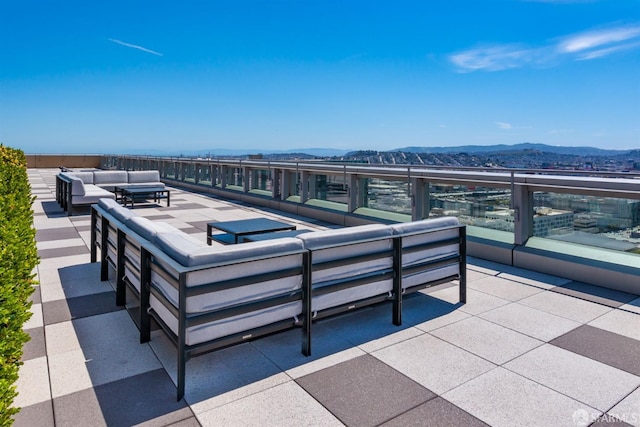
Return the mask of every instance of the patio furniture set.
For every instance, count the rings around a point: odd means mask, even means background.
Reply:
[[[166,223],[149,220],[124,207],[112,198],[103,198],[91,207],[91,262],[101,261],[101,280],[108,280],[110,268],[115,271],[117,305],[126,305],[127,296],[141,307],[134,316],[140,331],[140,343],[149,342],[152,318],[177,347],[177,399],[181,399],[185,392],[186,362],[190,357],[286,329],[300,327],[302,354],[311,355],[313,324],[316,320],[371,304],[389,301],[392,323],[401,325],[403,294],[459,279],[460,301],[466,301],[466,229],[456,218],[448,217],[390,225],[374,224],[320,231],[305,232],[283,222],[260,219],[209,224],[206,238],[197,239]],[[211,234],[215,228],[227,233],[223,240]],[[234,244],[221,245],[219,240]]]
[[[170,206],[170,192],[160,180],[159,171],[86,170],[82,171],[72,171],[66,170],[59,173],[56,177],[56,200],[68,215],[72,215],[74,208],[82,206],[89,206],[104,198],[120,201],[126,205],[130,203],[133,209],[135,202],[151,199],[157,203],[162,199],[166,200],[167,206]]]

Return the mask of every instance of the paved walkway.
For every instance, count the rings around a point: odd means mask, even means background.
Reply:
[[[391,325],[390,306],[383,304],[319,322],[314,328],[314,356],[306,358],[300,354],[300,330],[291,330],[194,358],[187,363],[186,399],[175,402],[176,350],[160,331],[153,331],[151,343],[139,344],[137,330],[127,310],[116,307],[113,283],[99,281],[99,265],[89,263],[90,216],[85,214],[68,217],[61,212],[53,195],[57,170],[33,169],[28,172],[36,200],[34,206],[40,264],[37,271],[40,284],[33,296],[33,317],[25,327],[32,339],[25,348],[15,404],[22,407],[15,426],[125,426],[141,424],[153,426],[319,425],[382,426],[430,425],[565,426],[603,425],[622,420],[640,427],[640,297],[471,258],[468,267],[468,304],[459,304],[456,286],[412,295],[404,300],[402,328]],[[207,221],[265,216],[296,223],[298,228],[323,229],[327,224],[184,191],[172,189],[171,206],[141,206],[135,211],[149,218],[168,222],[204,240]]]

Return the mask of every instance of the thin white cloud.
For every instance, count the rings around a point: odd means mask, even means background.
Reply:
[[[495,122],[496,125],[501,129],[508,130],[513,128],[513,127],[510,123],[502,122]]]
[[[565,37],[558,45],[559,51],[569,53],[587,51],[605,46],[638,38],[640,35],[640,25],[636,26],[612,28],[608,29],[589,31],[576,34]]]
[[[450,56],[450,60],[463,71],[474,71],[478,70],[497,71],[514,68],[519,68],[531,60],[535,55],[534,51],[515,45],[494,45],[467,50]]]
[[[551,66],[561,59],[590,60],[604,57],[616,53],[640,48],[640,24],[625,26],[620,26],[604,29],[592,30],[565,36],[545,45],[528,47],[518,44],[509,44],[482,46],[470,49],[450,55],[449,59],[457,68],[458,72],[489,71],[498,71],[531,66]]]
[[[588,60],[595,59],[619,52],[629,50],[640,48],[640,41],[637,42],[624,44],[611,47],[607,48],[592,50],[584,53],[577,56],[577,60]]]
[[[163,56],[163,54],[144,47],[124,42],[120,40],[109,38],[108,40],[117,44],[127,47],[143,51],[152,54],[159,56]]]

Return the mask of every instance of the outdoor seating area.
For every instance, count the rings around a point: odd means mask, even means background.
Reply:
[[[75,208],[92,205],[102,199],[112,199],[131,203],[133,208],[136,195],[152,196],[156,201],[160,198],[166,198],[169,207],[169,193],[165,189],[165,184],[161,182],[159,172],[154,170],[150,171],[95,170],[84,170],[76,171],[65,169],[56,175],[56,200],[68,215],[72,215]],[[132,189],[146,189],[141,193]]]
[[[402,299],[405,294],[456,280],[460,288],[460,302],[464,303],[466,295],[466,272],[465,229],[456,218],[446,217],[389,226],[374,224],[311,232],[294,237],[285,237],[230,246],[208,245],[166,223],[152,221],[139,216],[111,199],[104,199],[92,206],[91,237],[92,262],[96,262],[100,249],[101,279],[108,280],[108,265],[116,272],[116,301],[123,306],[127,285],[139,300],[140,343],[150,340],[150,315],[158,322],[178,347],[178,401],[184,396],[186,362],[191,356],[297,326],[302,329],[301,349],[305,356],[311,355],[312,319],[317,319],[388,300],[392,301],[389,319],[399,327],[402,322]],[[259,217],[257,224],[284,223]],[[208,240],[211,226],[209,222],[207,229]]]
[[[24,325],[32,340],[25,346],[15,405],[23,408],[15,419],[15,426],[110,425],[327,425],[368,426],[441,425],[502,426],[525,425],[640,425],[640,296],[459,254],[465,265],[444,274],[445,283],[422,289],[421,284],[439,280],[419,261],[436,254],[457,252],[424,239],[435,234],[415,229],[422,222],[342,228],[319,220],[171,187],[171,206],[152,204],[132,210],[104,200],[96,208],[69,217],[58,201],[58,169],[28,169],[34,196],[34,223],[40,260],[30,322]],[[239,326],[244,332],[224,330],[239,341],[226,341],[204,326],[258,308],[246,299],[229,311],[209,305],[222,301],[220,294],[270,281],[264,269],[291,291],[293,312],[286,329],[262,335],[251,325]],[[298,236],[272,237],[260,241],[228,245],[207,242],[209,223],[267,218],[295,226]],[[302,354],[306,331],[302,324],[311,312],[312,353]],[[451,239],[464,228],[451,223],[437,241]],[[231,279],[238,259],[245,261],[241,279]],[[362,233],[349,236],[355,250],[341,244],[342,233]],[[366,300],[366,305],[354,310],[343,302]],[[183,399],[175,400],[181,383],[185,384]],[[231,304],[235,297],[229,294],[224,304]]]

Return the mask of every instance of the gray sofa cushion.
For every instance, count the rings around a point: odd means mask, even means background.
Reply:
[[[304,242],[304,248],[313,250],[321,248],[325,246],[333,246],[360,240],[385,237],[391,237],[392,233],[388,226],[380,224],[367,225],[328,230],[319,231],[302,234],[296,237]]]
[[[120,205],[112,207],[109,211],[114,218],[123,223],[125,223],[131,218],[138,215],[130,210]]]
[[[200,325],[193,326],[186,329],[185,343],[188,345],[193,345],[255,328],[266,325],[286,319],[292,319],[301,314],[302,310],[302,304],[298,300],[294,302],[267,308],[213,321]],[[152,294],[150,297],[150,305],[175,334],[179,334],[179,325],[178,320],[173,313],[169,310]]]
[[[72,175],[80,179],[86,184],[94,184],[93,179],[93,172],[73,172]]]
[[[435,229],[439,228],[452,227],[458,226],[460,224],[458,218],[454,217],[442,217],[438,218],[428,219],[417,221],[390,225],[394,235],[398,235]]]
[[[127,171],[94,171],[94,184],[98,185],[109,184],[119,184],[128,183],[128,175]]]
[[[86,191],[85,186],[83,182],[80,178],[74,176],[70,176],[68,177],[71,182],[71,186],[72,186],[71,192],[72,196],[84,196]]]
[[[86,192],[82,195],[73,195],[72,200],[72,204],[76,205],[91,204],[97,203],[103,199],[114,199],[115,195],[112,193],[101,188],[91,184],[84,185]]]
[[[304,249],[301,241],[294,238],[281,238],[272,240],[217,247],[207,246],[188,255],[188,265],[191,266],[230,261],[255,257],[263,257],[274,254]]]
[[[285,238],[259,242],[254,242],[228,246],[209,246],[203,241],[197,240],[183,232],[178,233],[160,233],[156,235],[155,241],[159,248],[175,260],[185,266],[194,266],[221,262],[226,262],[254,257],[258,257],[283,252],[303,249],[303,244],[295,238]]]
[[[156,183],[160,184],[160,178],[159,171],[155,170],[149,171],[128,171],[128,182],[132,184],[147,183]]]
[[[165,233],[157,234],[155,238],[155,242],[160,249],[176,261],[185,266],[189,266],[189,256],[197,250],[210,247],[203,241],[199,241],[185,233],[180,231],[181,232]]]
[[[390,226],[396,235],[402,235],[402,247],[406,248],[438,242],[453,240],[459,237],[459,222],[457,218],[453,217],[441,217],[443,218],[430,219],[407,223],[397,224]],[[457,243],[450,243],[445,246],[435,247],[412,252],[404,254],[402,260],[403,266],[408,266],[414,264],[452,255],[459,252],[459,244]]]
[[[335,280],[346,280],[370,273],[390,270],[393,264],[392,255],[392,234],[389,227],[381,224],[375,224],[307,233],[297,236],[304,243],[304,247],[313,251],[313,265],[326,262],[337,261],[357,255],[374,254],[382,254],[377,258],[360,261],[354,261],[346,265],[339,264],[334,266],[313,271],[312,276],[312,288],[317,289],[323,287]],[[392,279],[387,279],[372,283],[342,291],[326,294],[320,297],[314,296],[313,301],[313,309],[318,310],[386,293],[392,290]],[[367,239],[376,239],[371,242]]]
[[[101,199],[98,203],[98,205],[104,209],[109,212],[112,208],[122,206],[113,199]]]
[[[177,233],[181,231],[173,226],[163,222],[152,221],[147,218],[138,216],[133,216],[127,220],[126,226],[146,240],[153,241],[157,234],[162,233]]]

